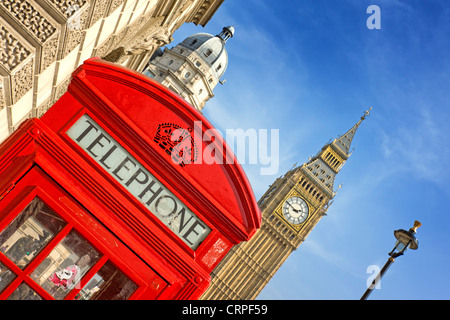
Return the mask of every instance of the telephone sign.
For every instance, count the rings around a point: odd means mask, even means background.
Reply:
[[[186,243],[190,247],[195,250],[212,230],[185,205],[166,187],[159,181],[142,165],[131,155],[104,130],[87,115],[83,115],[66,133],[113,177],[119,182],[134,196],[138,199],[168,227]]]

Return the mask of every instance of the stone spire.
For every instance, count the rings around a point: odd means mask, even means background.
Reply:
[[[366,110],[363,115],[357,123],[348,131],[343,135],[333,141],[333,143],[342,154],[348,158],[350,155],[350,146],[354,137],[355,134],[362,121],[366,119],[366,117],[370,115],[370,114],[372,107],[368,109],[370,110]]]
[[[369,110],[365,111],[363,115],[357,123],[348,131],[343,135],[335,139],[330,143],[326,144],[318,153],[318,154],[300,167],[299,169],[306,173],[318,186],[330,196],[332,197],[336,194],[333,190],[335,177],[351,154],[350,147],[357,129],[358,129],[362,121],[369,115],[371,108]]]

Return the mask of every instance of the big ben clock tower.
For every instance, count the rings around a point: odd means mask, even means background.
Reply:
[[[234,246],[228,254],[214,270],[211,275],[212,279],[210,286],[200,299],[222,300],[255,299],[291,253],[301,244],[323,216],[333,201],[335,195],[334,186],[335,177],[351,154],[350,147],[355,134],[361,123],[369,114],[370,108],[352,128],[343,135],[326,144],[316,155],[301,166],[293,168],[273,183],[261,198],[258,203],[262,212],[262,226],[250,241]]]

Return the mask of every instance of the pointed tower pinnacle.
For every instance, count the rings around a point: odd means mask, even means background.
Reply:
[[[332,198],[336,194],[333,191],[335,177],[351,154],[350,147],[357,129],[358,129],[362,121],[369,116],[371,108],[369,110],[365,111],[363,115],[357,123],[348,131],[343,135],[335,139],[330,143],[326,144],[318,153],[318,154],[302,165],[299,169],[306,173],[309,177],[317,183],[319,187],[323,190]]]
[[[362,121],[366,119],[366,117],[370,115],[370,113],[372,107],[368,109],[370,110],[366,110],[363,115],[360,119],[350,130],[340,137],[334,140],[333,142],[336,147],[342,152],[344,156],[349,157],[351,153],[350,152],[350,146],[354,137],[355,133]]]

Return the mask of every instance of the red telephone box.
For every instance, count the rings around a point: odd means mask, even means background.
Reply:
[[[87,61],[74,72],[68,90],[42,118],[26,120],[0,147],[0,299],[196,299],[206,290],[210,281],[210,273],[233,245],[251,238],[261,223],[261,215],[247,178],[231,151],[220,137],[209,134],[214,128],[201,114],[168,89],[139,73],[94,58]],[[203,161],[202,154],[214,149],[216,162]]]

